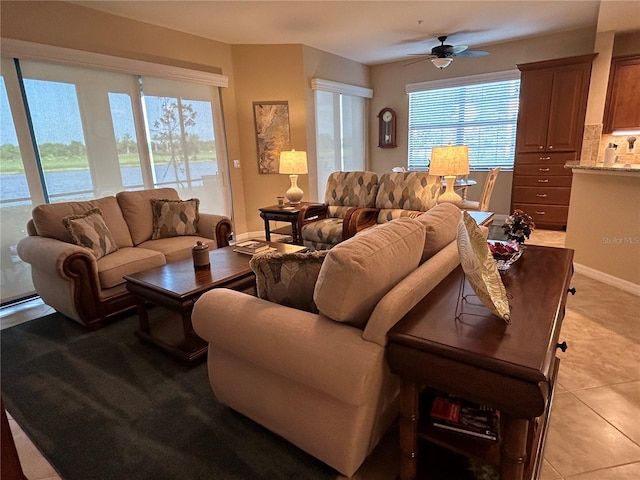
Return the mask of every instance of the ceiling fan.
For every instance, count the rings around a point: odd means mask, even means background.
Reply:
[[[424,58],[408,64],[409,65],[429,59],[437,68],[442,69],[446,68],[452,61],[454,57],[476,57],[488,55],[489,52],[477,50],[468,50],[469,47],[465,45],[458,45],[454,46],[445,44],[447,36],[438,36],[438,40],[442,44],[434,47],[433,47],[430,54],[410,54],[424,57]]]

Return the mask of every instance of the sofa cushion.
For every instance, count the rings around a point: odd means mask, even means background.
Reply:
[[[153,216],[153,227],[152,240],[173,237],[196,234],[199,217],[199,199],[194,199],[185,200],[163,200],[153,199],[151,200]]]
[[[314,292],[314,300],[320,312],[331,319],[363,328],[376,305],[384,295],[402,279],[417,267],[422,255],[425,238],[425,227],[415,219],[401,218],[370,229],[367,229],[329,250],[321,268]]]
[[[133,245],[137,245],[151,238],[153,231],[153,216],[151,204],[151,199],[159,199],[180,200],[176,190],[172,188],[160,188],[154,189],[135,191],[123,191],[116,194],[116,199],[129,230]]]
[[[118,247],[120,248],[134,245],[127,225],[115,197],[111,196],[87,201],[76,201],[37,205],[32,212],[33,225],[37,234],[42,237],[52,238],[72,244],[71,236],[62,222],[62,218],[74,215],[81,215],[94,208],[99,208],[105,223]]]
[[[162,254],[156,251],[149,250],[138,247],[126,247],[118,250],[110,255],[103,257],[97,261],[100,285],[103,289],[107,289],[116,286],[125,282],[123,276],[166,264],[165,258]]]
[[[320,269],[327,252],[325,251],[305,253],[291,253],[269,252],[261,253],[253,256],[250,261],[250,266],[256,276],[257,293],[259,297],[279,304],[314,313],[319,313],[313,298],[314,289]]]
[[[62,219],[63,224],[69,233],[73,243],[91,250],[97,259],[116,251],[118,248],[111,233],[105,223],[100,208],[94,208],[83,214],[67,216]]]
[[[156,251],[161,253],[165,256],[167,263],[171,262],[192,258],[191,248],[199,241],[209,245],[210,250],[216,249],[216,245],[214,240],[199,236],[181,236],[155,240],[149,240],[138,245],[138,247]]]
[[[380,183],[374,206],[379,209],[398,209],[423,212],[428,210],[437,204],[437,200],[441,189],[441,185],[436,176],[431,176],[426,172],[386,172],[380,178]]]
[[[343,222],[343,218],[326,218],[307,224],[302,227],[303,232],[302,236],[305,241],[314,244],[327,244],[332,246],[342,242]]]
[[[378,176],[376,173],[367,171],[338,171],[330,174],[326,185],[324,201],[328,206],[365,207],[373,207],[378,189]],[[345,210],[329,210],[329,216],[340,215],[340,211],[345,212]]]
[[[425,261],[450,243],[456,239],[459,224],[461,217],[461,212],[458,207],[450,203],[441,203],[415,218],[426,227],[426,238],[421,263]]]

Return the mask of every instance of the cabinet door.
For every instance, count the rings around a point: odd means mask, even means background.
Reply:
[[[615,130],[624,129],[640,129],[640,56],[618,58],[612,62],[605,113],[604,133],[610,133]]]
[[[551,152],[558,151],[579,151],[582,143],[582,139],[591,66],[591,63],[570,66],[554,71],[549,115],[548,128],[546,134],[546,150]]]
[[[520,100],[517,133],[517,152],[538,152],[545,151],[553,78],[553,73],[549,71],[529,71],[521,73]]]

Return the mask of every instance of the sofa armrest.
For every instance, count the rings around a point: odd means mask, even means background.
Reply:
[[[230,238],[233,232],[232,223],[228,217],[220,215],[204,213],[200,213],[198,223],[198,234],[204,237],[212,239],[216,241],[217,248],[229,246]]]
[[[209,343],[210,360],[222,351],[229,355],[294,381],[314,388],[354,405],[362,403],[370,381],[377,381],[370,372],[373,367],[379,369],[384,359],[384,349],[378,345],[362,339],[362,331],[354,327],[338,323],[320,315],[298,310],[232,290],[220,288],[212,290],[202,295],[196,303],[192,313],[192,322],[195,332]]]
[[[298,230],[297,235],[299,239],[302,239],[302,228],[306,225],[314,222],[320,220],[327,218],[328,208],[328,204],[323,204],[319,205],[306,205],[301,208],[298,214],[297,225]]]
[[[348,210],[344,218],[343,225],[343,233],[342,238],[345,240],[353,236],[357,233],[365,229],[376,225],[379,209],[367,207],[355,207]]]
[[[97,264],[94,256],[87,249],[77,245],[46,237],[32,236],[21,239],[17,246],[17,252],[19,257],[34,268],[43,273],[57,275],[63,278],[67,278],[65,271],[70,268],[64,265],[69,263],[71,258],[85,259],[89,264],[93,263],[93,270],[97,271]]]
[[[32,279],[37,292],[44,302],[67,316],[87,325],[101,317],[100,302],[101,289],[99,282],[97,261],[88,249],[73,244],[50,238],[35,236],[30,236],[21,240],[18,244],[17,250],[20,258],[31,265]]]

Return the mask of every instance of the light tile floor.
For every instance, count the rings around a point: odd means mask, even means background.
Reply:
[[[640,298],[576,273],[571,284],[577,289],[576,295],[569,297],[560,339],[566,341],[569,347],[565,353],[560,353],[561,363],[556,395],[552,411],[541,480],[635,480],[640,478]],[[392,428],[354,477],[360,480],[395,480],[398,470],[397,430]],[[20,429],[14,420],[10,419],[25,474],[30,480],[47,480],[60,478]],[[0,313],[0,323],[3,328],[49,313],[51,309],[40,302],[32,302]],[[527,243],[561,247],[564,243],[564,232],[535,230]]]

